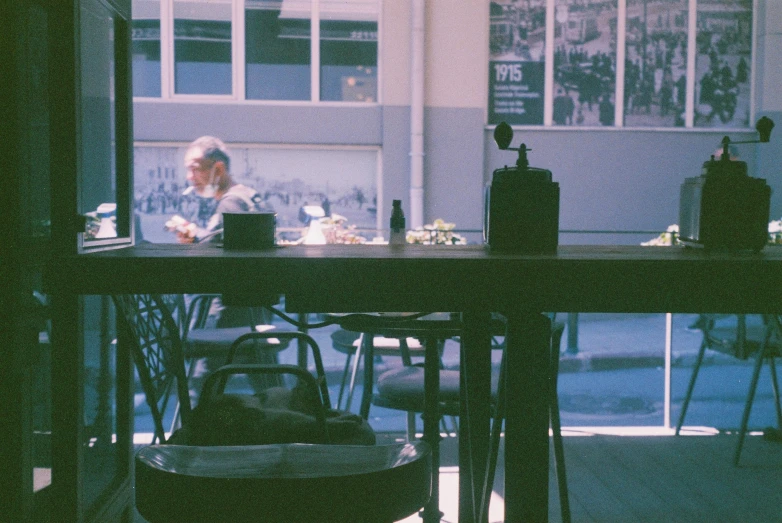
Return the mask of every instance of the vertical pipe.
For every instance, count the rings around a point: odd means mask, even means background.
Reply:
[[[424,91],[425,87],[424,74],[425,42],[425,0],[413,0],[412,7],[411,62],[411,131],[410,140],[411,144],[410,157],[410,217],[409,228],[422,227],[424,219],[424,190],[423,186],[424,176]]]
[[[666,337],[665,342],[664,394],[664,429],[671,429],[671,376],[672,354],[672,313],[666,313],[665,320]]]

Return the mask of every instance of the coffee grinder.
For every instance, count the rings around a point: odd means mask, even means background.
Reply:
[[[530,151],[523,142],[518,148],[509,148],[514,134],[508,123],[502,122],[495,129],[494,138],[500,150],[518,150],[518,159],[514,167],[505,167],[495,170],[491,182],[485,186],[484,219],[484,242],[488,244],[491,251],[526,254],[553,254],[557,252],[558,241],[560,192],[558,183],[552,181],[552,173],[548,170],[529,166],[526,152]]]
[[[771,190],[764,179],[749,176],[746,162],[730,159],[729,146],[735,144],[768,143],[774,123],[770,118],[762,117],[756,124],[759,140],[741,141],[731,141],[727,135],[722,140],[722,153],[718,159],[713,156],[703,164],[701,175],[685,179],[680,192],[679,238],[685,245],[717,250],[736,251],[744,250],[761,251],[767,242]]]

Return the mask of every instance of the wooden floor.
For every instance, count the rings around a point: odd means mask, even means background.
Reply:
[[[686,523],[745,523],[782,522],[782,443],[769,442],[758,436],[747,437],[739,468],[732,465],[736,437],[729,435],[701,436],[595,436],[565,436],[564,440],[572,522],[663,523],[679,522]],[[444,512],[443,523],[457,522],[458,493],[457,438],[445,438],[443,442],[441,476],[441,508]],[[490,523],[502,522],[502,453],[500,459],[490,515]],[[552,523],[562,521],[552,458],[550,485],[549,519]],[[387,435],[378,439],[380,444],[393,441],[396,436]],[[419,516],[410,516],[404,523],[420,522]],[[137,516],[136,523],[144,522],[143,518]]]
[[[637,437],[596,435],[564,437],[572,522],[670,523],[782,522],[782,443],[765,442],[761,436],[747,437],[739,468],[732,465],[736,437],[731,435],[699,436],[647,436]],[[457,522],[457,502],[455,464],[455,440],[444,442],[441,496],[445,522]],[[502,522],[502,468],[499,467],[489,522]],[[560,507],[552,460],[550,487],[549,519],[552,523],[561,521]],[[404,523],[420,521],[416,516],[406,519]]]

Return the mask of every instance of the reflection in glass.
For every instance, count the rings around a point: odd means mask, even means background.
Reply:
[[[626,52],[624,94],[625,101],[624,110],[625,126],[682,127],[685,123],[688,11],[688,0],[630,0],[627,7]]]
[[[696,82],[694,126],[699,127],[750,127],[750,92],[752,33],[752,0],[700,0],[697,4],[697,22],[695,78]]]
[[[323,205],[327,199],[331,212],[346,217],[346,225],[372,229],[377,228],[377,150],[373,148],[348,150],[332,149],[297,149],[254,147],[233,147],[229,144],[232,176],[235,181],[257,190],[265,203],[277,212],[277,228],[300,228],[299,211],[303,205]],[[182,168],[185,145],[181,147],[136,147],[134,151],[135,207],[144,239],[154,243],[176,243],[176,235],[163,229],[163,224],[175,214],[203,226],[215,210],[215,200],[197,197],[194,193],[182,196],[186,173]]]
[[[110,492],[119,473],[119,463],[125,457],[116,441],[117,427],[117,397],[115,384],[116,368],[116,329],[114,308],[109,296],[85,296],[83,301],[84,327],[84,387],[83,391],[84,411],[84,461],[85,471],[84,500],[87,507],[99,506],[102,496]]]
[[[232,20],[231,13],[232,7],[231,0],[174,0],[174,31],[175,93],[180,94],[232,94],[232,61],[231,40]]]
[[[116,212],[117,192],[115,86],[115,28],[113,15],[97,0],[86,0],[82,2],[81,39],[81,146],[80,213],[88,217],[87,231],[84,237],[86,241],[94,239],[117,237]]]
[[[142,97],[161,97],[161,60],[160,27],[160,0],[133,0],[132,7],[133,18],[132,27],[132,52],[133,96]]]
[[[48,296],[38,291],[34,291],[32,297],[31,318],[38,333],[38,342],[34,357],[35,365],[32,372],[32,387],[30,391],[32,399],[33,459],[34,474],[33,487],[36,492],[51,484],[52,395],[51,378],[51,319]]]
[[[326,101],[377,102],[378,5],[376,0],[320,0],[320,45],[321,67],[320,80],[321,84],[320,99]]]
[[[614,126],[617,11],[617,1],[587,0],[576,4],[569,0],[555,0],[554,82],[553,123],[557,125],[594,126]]]
[[[245,6],[246,99],[281,100],[311,100],[310,39],[311,35],[311,0],[273,0],[269,1],[247,0]]]

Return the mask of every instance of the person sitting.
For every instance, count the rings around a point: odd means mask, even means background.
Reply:
[[[209,219],[205,227],[193,227],[177,231],[178,239],[181,243],[189,243],[214,242],[222,240],[223,214],[235,212],[273,212],[273,208],[265,202],[260,194],[252,188],[235,182],[230,173],[230,159],[227,147],[220,139],[212,136],[203,136],[190,143],[185,154],[185,168],[187,172],[187,180],[200,198],[213,198],[218,202],[214,213]]]

